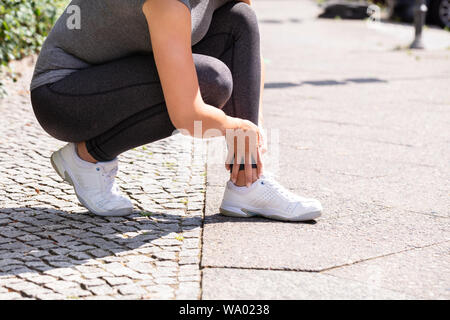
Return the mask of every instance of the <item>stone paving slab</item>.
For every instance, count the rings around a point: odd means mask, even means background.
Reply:
[[[365,156],[337,155],[330,149],[320,149],[325,151],[300,151],[294,148],[285,147],[283,151],[285,159],[280,166],[280,180],[288,187],[302,194],[314,196],[327,203],[333,204],[340,199],[345,199],[351,203],[361,203],[372,204],[376,207],[393,207],[399,209],[445,217],[449,217],[450,211],[449,191],[448,184],[449,177],[442,167],[428,167],[400,162],[387,161],[381,156]],[[302,175],[288,175],[293,167],[302,168],[297,171]],[[325,211],[325,217],[330,216]],[[326,206],[334,210],[333,206]],[[322,146],[329,143],[321,143]],[[307,153],[307,156],[300,156]]]
[[[412,39],[412,27],[384,23],[376,30],[362,21],[316,20],[319,9],[309,1],[255,1],[262,37],[263,53],[266,63],[266,89],[264,95],[264,114],[271,148],[271,130],[279,133],[278,151],[269,152],[266,165],[275,171],[280,182],[296,193],[320,199],[324,207],[323,216],[314,223],[282,223],[259,219],[233,219],[217,215],[226,177],[220,165],[208,166],[206,212],[203,241],[203,297],[286,297],[285,291],[294,291],[296,298],[314,298],[317,292],[332,298],[348,298],[349,286],[358,283],[364,288],[373,287],[389,291],[377,291],[384,300],[394,298],[388,292],[396,291],[415,298],[447,298],[449,284],[446,279],[449,253],[446,244],[450,239],[448,218],[450,213],[448,164],[450,160],[448,145],[450,57],[450,33],[429,27],[424,34],[431,50],[419,52],[404,49]],[[309,282],[315,290],[297,289]],[[329,274],[336,276],[335,281],[322,277]],[[360,298],[367,297],[363,290],[357,291]],[[278,156],[279,165],[271,163]],[[290,281],[297,283],[296,291]]]
[[[449,256],[450,248],[450,242],[445,242],[434,246],[403,252],[396,255],[392,255],[373,260],[368,261],[342,268],[333,269],[323,274],[330,274],[345,279],[353,280],[387,288],[394,290],[400,290],[405,293],[424,299],[450,299],[450,260]]]
[[[394,175],[400,173],[402,169],[410,167],[421,167],[435,169],[445,174],[444,165],[450,160],[445,152],[445,138],[440,139],[435,135],[431,134],[427,141],[418,142],[416,138],[420,135],[413,137],[408,141],[401,141],[401,136],[406,132],[390,132],[391,138],[383,138],[384,132],[390,129],[368,130],[364,128],[350,128],[350,126],[335,126],[328,124],[320,124],[321,130],[317,132],[313,131],[314,124],[318,126],[318,122],[310,123],[305,120],[298,126],[302,129],[287,128],[280,132],[283,147],[290,148],[299,153],[298,161],[315,161],[318,168],[330,169],[327,157],[340,162],[348,160],[346,165],[350,166],[354,164],[360,166],[352,175],[370,178],[380,176]],[[272,128],[277,128],[279,122],[271,121]],[[355,144],[359,144],[360,148],[354,148]],[[297,137],[300,133],[302,138]]]
[[[320,271],[398,252],[448,241],[449,220],[443,218],[409,212],[383,209],[371,212],[370,211],[332,219],[318,219],[316,223],[282,223],[259,218],[239,219],[225,217],[218,214],[217,203],[220,199],[223,190],[219,187],[209,187],[207,191],[202,267],[213,267],[256,268],[307,271]]]
[[[201,157],[192,158],[193,143],[191,139],[178,136],[130,151],[120,157],[118,181],[122,191],[129,195],[136,207],[133,216],[109,218],[94,216],[80,206],[70,185],[62,183],[51,167],[49,160],[50,153],[64,144],[51,138],[40,128],[34,117],[29,100],[28,83],[33,62],[30,58],[14,65],[24,74],[17,83],[7,85],[9,96],[0,103],[0,299],[198,299],[200,295],[201,272],[199,266],[201,251],[201,231],[205,178],[205,165]]]
[[[311,299],[315,300],[352,299],[411,299],[412,297],[395,291],[382,288],[347,279],[343,279],[324,274],[265,270],[208,268],[203,271],[204,277],[203,298],[224,300],[231,299],[243,300],[247,299],[264,300],[280,299],[293,300]],[[215,283],[225,283],[228,285],[216,286]]]

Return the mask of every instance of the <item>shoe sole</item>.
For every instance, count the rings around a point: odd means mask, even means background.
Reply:
[[[81,205],[88,209],[92,213],[99,216],[126,216],[131,214],[133,210],[127,209],[123,209],[107,212],[106,213],[102,212],[98,212],[90,208],[90,207],[77,192],[75,185],[69,173],[64,169],[58,167],[57,162],[62,164],[63,161],[57,151],[52,154],[50,160],[53,168],[63,181],[67,183],[73,187],[76,195]]]
[[[321,211],[317,211],[304,214],[300,217],[294,218],[288,218],[275,214],[271,214],[271,215],[253,212],[250,211],[243,208],[227,208],[219,207],[219,211],[222,215],[239,218],[263,217],[268,219],[284,221],[289,222],[293,222],[310,221],[315,219],[321,216]]]

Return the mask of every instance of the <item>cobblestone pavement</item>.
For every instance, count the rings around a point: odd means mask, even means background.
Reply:
[[[201,291],[200,286],[201,275],[199,270],[202,215],[204,202],[205,180],[205,166],[202,159],[191,159],[193,143],[189,138],[175,137],[128,152],[120,157],[119,185],[131,197],[135,205],[135,213],[129,217],[104,218],[95,216],[79,205],[71,186],[63,183],[53,170],[49,161],[50,153],[65,144],[48,136],[39,126],[33,115],[27,90],[32,61],[28,60],[18,64],[24,75],[17,83],[8,85],[9,96],[0,103],[0,299],[199,299]],[[183,168],[176,166],[182,158]]]

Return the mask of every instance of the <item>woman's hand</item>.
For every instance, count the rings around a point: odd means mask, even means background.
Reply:
[[[263,141],[261,133],[258,127],[253,123],[249,121],[235,118],[237,122],[236,129],[230,129],[226,131],[225,137],[228,148],[228,154],[226,163],[226,167],[229,171],[232,163],[233,165],[231,176],[231,180],[236,183],[241,163],[244,164],[245,177],[246,185],[249,186],[263,174],[263,166],[261,154],[261,149]],[[252,169],[252,164],[256,164],[256,171]]]

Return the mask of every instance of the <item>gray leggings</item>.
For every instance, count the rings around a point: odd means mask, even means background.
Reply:
[[[175,129],[169,117],[153,55],[135,55],[78,71],[57,82],[39,87],[31,92],[31,96],[34,113],[43,129],[56,139],[71,142],[86,142],[89,153],[98,161],[109,161],[126,151],[170,136]],[[256,16],[250,7],[244,3],[230,2],[215,11],[209,30],[205,37],[192,48],[202,97],[206,103],[222,109],[228,115],[249,120],[257,124],[260,94],[261,69],[260,60],[260,39]]]

